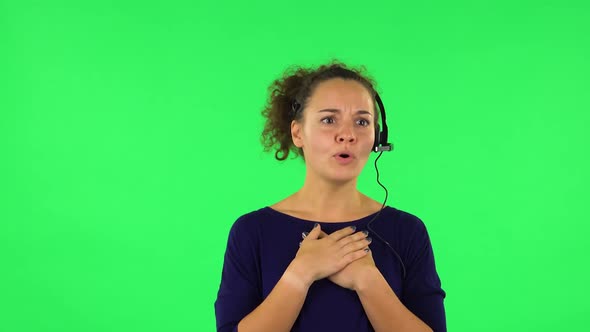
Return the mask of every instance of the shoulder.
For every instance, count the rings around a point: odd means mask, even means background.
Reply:
[[[371,228],[380,235],[387,239],[391,244],[396,246],[403,251],[418,247],[424,246],[429,240],[428,232],[425,224],[421,218],[410,212],[388,206],[382,211],[383,215],[378,217],[372,225]]]
[[[227,244],[228,248],[236,252],[239,252],[249,248],[254,248],[258,247],[261,221],[264,219],[265,211],[264,213],[265,208],[262,208],[239,215],[230,227],[227,239]]]
[[[268,216],[267,207],[263,207],[246,213],[239,216],[237,218],[234,222],[231,227],[230,233],[239,232],[245,232],[249,231],[254,230],[260,226],[261,221],[269,217]]]
[[[408,230],[409,231],[425,231],[426,227],[424,223],[421,218],[414,214],[400,209],[388,206],[383,210],[383,216],[378,219],[383,219],[383,224],[387,224]]]
[[[374,200],[367,196],[365,196],[368,202],[369,209],[373,211],[380,211],[380,214],[374,224],[383,224],[384,227],[396,229],[398,232],[401,228],[406,231],[421,231],[425,230],[425,226],[422,220],[417,215],[402,209],[387,205],[381,210],[382,207],[383,203]]]
[[[301,227],[298,221],[266,206],[240,215],[232,224],[228,236],[228,245],[234,252],[245,251],[265,252],[269,250],[279,250],[284,243],[296,243],[300,242],[301,232],[307,230]]]
[[[242,234],[259,235],[264,230],[265,233],[278,229],[283,228],[293,223],[293,218],[278,211],[274,210],[268,206],[266,206],[240,215],[233,223],[230,230],[230,236],[233,234]]]

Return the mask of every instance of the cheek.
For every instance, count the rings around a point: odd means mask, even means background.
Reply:
[[[323,128],[318,127],[314,127],[308,126],[306,131],[307,135],[305,135],[305,144],[309,147],[315,151],[329,150],[331,147],[329,143],[333,143],[334,135],[330,130],[322,130]]]
[[[334,149],[333,142],[333,135],[325,134],[326,133],[317,132],[315,135],[309,138],[308,144],[314,152],[323,153],[328,152]]]
[[[362,142],[362,144],[366,146],[372,147],[374,140],[374,129],[370,129],[363,132],[359,138],[361,138]]]

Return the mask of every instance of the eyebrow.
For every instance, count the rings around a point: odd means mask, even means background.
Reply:
[[[326,112],[329,113],[338,113],[342,112],[338,109],[321,109],[323,110],[319,110],[318,113]],[[355,113],[358,114],[364,114],[372,116],[373,115],[371,112],[364,110],[359,110]]]

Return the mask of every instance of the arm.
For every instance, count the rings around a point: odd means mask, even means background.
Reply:
[[[406,308],[398,298],[380,272],[376,267],[367,269],[356,290],[362,304],[372,325],[376,332],[385,331],[433,331],[426,324]]]
[[[446,332],[446,321],[443,301],[446,295],[442,289],[440,280],[435,267],[434,256],[428,233],[423,223],[418,218],[412,230],[402,239],[397,241],[405,248],[404,261],[408,269],[406,277],[403,281],[402,292],[399,297],[393,291],[379,270],[371,260],[368,264],[358,271],[358,281],[353,285],[368,317],[376,331],[429,331]],[[372,258],[372,254],[367,257],[359,262]]]
[[[318,223],[304,240],[303,240],[295,258],[287,268],[285,272],[264,301],[254,310],[239,322],[239,332],[271,332],[290,331],[300,312],[310,287],[314,281],[324,278],[342,269],[351,262],[367,256],[367,252],[363,249],[366,245],[364,234],[360,233],[352,235],[356,229],[348,227],[328,235],[324,233],[320,240],[321,229]]]
[[[253,311],[241,320],[238,326],[239,332],[245,332],[254,331],[258,332],[271,331],[275,332],[286,331],[290,331],[301,310],[311,283],[309,280],[306,281],[297,270],[297,267],[292,263],[287,269],[273,289],[262,303]]]
[[[433,250],[429,235],[423,222],[417,218],[415,226],[401,242],[405,249],[404,260],[408,269],[406,277],[403,281],[402,292],[398,298],[377,268],[367,269],[361,274],[357,287],[359,296],[367,314],[376,331],[380,331],[383,324],[386,331],[423,331],[433,330],[437,332],[447,332],[445,312],[443,301],[447,294],[441,287],[441,282],[436,269]]]
[[[319,240],[321,229],[318,224],[302,242],[296,255],[272,290],[264,300],[262,296],[261,265],[259,257],[259,248],[255,233],[242,223],[237,222],[231,229],[225,257],[221,283],[215,306],[218,332],[227,332],[242,332],[289,331],[295,322],[303,305],[309,288],[314,281],[324,278],[342,269],[350,263],[366,256],[367,252],[362,248],[366,246],[366,241],[359,241],[359,236],[348,236],[355,232],[353,228],[347,227]]]

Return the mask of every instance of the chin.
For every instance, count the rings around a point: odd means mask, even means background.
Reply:
[[[347,173],[341,172],[340,174],[332,173],[327,176],[327,177],[330,181],[340,183],[344,183],[354,181],[356,181],[359,175],[355,172],[345,172]]]
[[[357,169],[358,165],[352,165],[340,167],[333,167],[324,163],[325,164],[320,163],[316,164],[316,163],[306,165],[308,170],[309,171],[313,169],[316,177],[324,179],[326,181],[336,183],[342,183],[342,184],[353,181],[356,181],[359,175],[361,170]],[[312,165],[319,166],[314,168]]]

